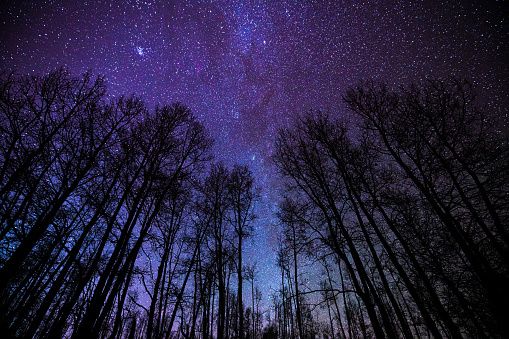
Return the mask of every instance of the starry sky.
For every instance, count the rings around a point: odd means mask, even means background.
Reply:
[[[404,84],[429,78],[462,77],[475,82],[492,116],[501,121],[502,130],[507,133],[509,98],[509,7],[505,1],[391,1],[271,1],[198,0],[180,1],[143,1],[135,0],[113,1],[11,1],[0,6],[0,70],[16,70],[25,74],[42,74],[63,66],[76,76],[88,70],[105,76],[111,96],[135,93],[142,97],[150,107],[178,101],[188,106],[210,131],[216,142],[214,150],[217,159],[229,164],[240,163],[250,167],[262,192],[262,199],[258,205],[254,237],[248,242],[246,250],[247,263],[257,261],[260,272],[258,279],[265,300],[280,281],[273,251],[276,247],[278,230],[276,218],[278,179],[269,160],[276,130],[291,123],[299,113],[311,110],[327,110],[349,118],[340,98],[348,87],[364,79],[375,79],[394,84]]]

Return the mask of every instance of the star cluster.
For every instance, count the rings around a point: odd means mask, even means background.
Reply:
[[[273,139],[278,127],[286,125],[302,112],[319,109],[348,114],[342,106],[341,95],[345,89],[363,79],[375,79],[401,85],[427,78],[464,77],[477,83],[492,114],[506,126],[508,119],[509,60],[507,11],[502,1],[463,2],[453,1],[245,1],[227,0],[155,1],[128,0],[124,1],[11,1],[1,9],[0,32],[0,69],[28,74],[44,73],[62,66],[77,74],[89,70],[106,78],[111,96],[137,93],[151,106],[179,101],[190,107],[211,132],[216,141],[215,152],[217,158],[229,164],[240,163],[250,165],[262,190],[263,198],[257,209],[256,236],[247,248],[248,261],[258,261],[265,295],[270,294],[269,287],[278,283],[274,250],[277,232],[275,221],[277,178],[269,160]]]

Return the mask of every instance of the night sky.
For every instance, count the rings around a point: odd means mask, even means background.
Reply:
[[[275,132],[305,111],[323,109],[350,119],[341,102],[341,96],[348,87],[364,79],[382,80],[392,84],[404,84],[429,78],[463,77],[477,83],[483,101],[492,115],[505,123],[501,130],[507,131],[509,99],[509,28],[507,3],[500,1],[415,1],[408,3],[400,1],[76,1],[9,1],[0,8],[0,69],[28,74],[42,74],[63,66],[76,76],[88,70],[97,75],[104,75],[111,95],[138,93],[150,107],[179,101],[190,107],[209,130],[216,141],[214,151],[216,158],[228,164],[239,163],[249,165],[264,196],[258,206],[254,238],[247,243],[247,263],[257,261],[260,272],[258,279],[265,301],[280,281],[274,253],[278,232],[275,215],[277,204],[277,177],[269,160]]]

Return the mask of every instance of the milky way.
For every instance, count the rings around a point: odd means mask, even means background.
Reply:
[[[29,2],[11,1],[1,9],[0,45],[1,49],[0,69],[28,74],[44,73],[63,66],[76,75],[90,69],[94,74],[105,76],[111,96],[134,93],[139,95],[151,106],[179,101],[190,107],[210,131],[216,141],[215,156],[228,164],[239,163],[251,166],[264,195],[257,209],[256,235],[247,248],[248,262],[257,261],[262,273],[259,280],[267,296],[278,281],[273,252],[277,239],[276,211],[277,193],[277,177],[269,161],[273,139],[278,127],[287,125],[300,113],[311,110],[328,110],[349,119],[340,99],[345,89],[363,79],[375,79],[398,85],[429,78],[463,77],[476,82],[491,114],[508,124],[509,48],[508,12],[503,2],[481,1],[476,5],[462,4],[458,1],[413,1],[409,3],[394,1],[233,1],[35,1]]]

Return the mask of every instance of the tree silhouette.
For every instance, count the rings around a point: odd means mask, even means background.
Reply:
[[[254,179],[252,174],[246,166],[235,166],[230,175],[229,194],[233,217],[232,220],[238,242],[238,262],[237,266],[238,280],[238,291],[237,295],[238,299],[239,325],[239,338],[244,338],[244,320],[242,278],[242,242],[244,238],[250,235],[252,227],[251,223],[255,218],[253,211],[254,203],[258,198],[258,193],[254,186]]]
[[[306,113],[293,125],[278,130],[273,158],[284,185],[276,216],[281,227],[276,264],[281,274],[280,285],[270,293],[272,308],[265,307],[257,281],[263,281],[263,270],[244,263],[244,240],[253,234],[254,211],[261,194],[249,167],[211,161],[212,139],[188,108],[178,103],[149,109],[137,96],[107,98],[104,80],[86,73],[78,78],[61,69],[42,76],[25,76],[5,72],[0,74],[0,327],[5,338],[243,338],[412,338],[437,337],[503,338],[509,336],[507,305],[509,301],[509,190],[508,142],[477,103],[473,86],[466,81],[430,81],[397,88],[370,81],[348,89],[343,99],[357,124],[347,123],[329,113]],[[244,280],[251,286],[251,305],[245,306]]]
[[[361,318],[357,322],[366,336],[366,327],[378,337],[413,337],[429,331],[436,337],[468,335],[474,337],[498,336],[507,333],[505,304],[508,292],[502,287],[507,285],[507,195],[507,145],[475,104],[472,86],[462,81],[445,82],[431,81],[422,84],[391,90],[385,85],[367,83],[349,90],[344,98],[351,111],[357,115],[362,124],[353,129],[323,113],[305,115],[294,127],[279,130],[274,161],[282,175],[288,178],[288,192],[301,223],[307,227],[305,234],[309,244],[315,246],[318,238],[320,248],[329,250],[340,267],[344,264],[354,291],[361,301],[357,306],[345,299],[344,305],[349,323],[349,334],[353,335],[352,321],[357,316],[352,311],[360,306],[358,313],[368,312],[370,326]]]

